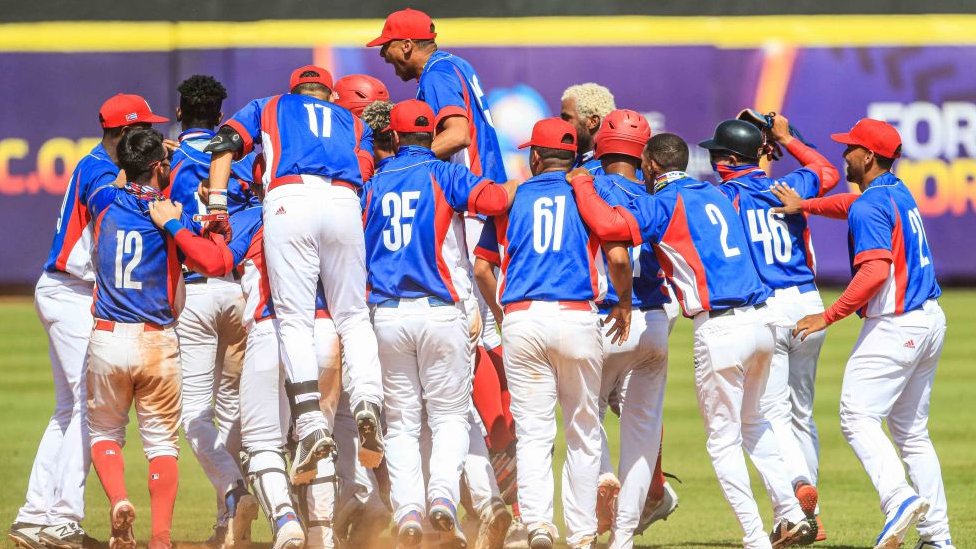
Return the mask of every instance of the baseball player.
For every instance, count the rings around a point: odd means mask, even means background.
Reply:
[[[249,539],[249,516],[253,520],[257,512],[257,503],[247,491],[236,457],[239,451],[239,385],[246,335],[242,323],[244,300],[240,283],[232,278],[209,278],[188,270],[185,275],[186,302],[176,327],[180,342],[180,361],[182,369],[182,424],[189,444],[217,494],[217,519],[212,542],[218,546],[233,547],[243,540],[234,538],[234,533]],[[210,157],[204,150],[214,135],[222,116],[221,107],[227,96],[224,86],[211,76],[194,75],[179,84],[180,103],[175,114],[183,129],[179,136],[179,147],[173,154],[169,185],[164,194],[183,205],[183,211],[192,216],[206,211],[198,193],[200,182],[208,177]],[[257,204],[257,199],[245,188],[252,177],[253,154],[234,162],[228,186],[228,208],[231,215],[245,206]]]
[[[627,208],[610,206],[597,195],[591,176],[580,174],[571,180],[582,217],[601,239],[639,244],[650,242],[687,317],[694,319],[694,350],[697,393],[708,439],[707,448],[722,488],[744,531],[744,547],[784,547],[800,541],[812,542],[816,529],[808,522],[790,486],[774,435],[758,404],[764,392],[774,341],[764,305],[771,292],[760,280],[747,248],[747,239],[732,204],[711,184],[698,181],[685,174],[689,154],[687,144],[675,134],[658,134],[648,141],[642,160],[647,182],[654,194],[635,198]],[[773,500],[776,523],[770,536],[766,536],[750,486],[742,449],[748,451]]]
[[[56,393],[56,408],[40,442],[30,475],[25,503],[19,510],[9,532],[10,539],[26,549],[39,549],[47,545],[63,549],[81,549],[88,537],[79,524],[84,518],[84,489],[90,463],[85,388],[85,358],[93,323],[91,312],[93,286],[95,275],[91,260],[92,230],[89,197],[100,188],[112,185],[118,175],[116,147],[126,131],[169,120],[152,112],[145,99],[137,95],[118,94],[105,101],[98,112],[103,131],[101,143],[80,161],[71,175],[58,219],[51,249],[35,290],[35,306],[49,339],[49,352]]]
[[[351,74],[336,80],[334,87],[335,96],[334,103],[346,109],[361,118],[366,107],[377,101],[390,101],[389,91],[383,82],[369,75],[363,74]]]
[[[750,248],[759,276],[774,292],[766,303],[786,316],[791,325],[806,315],[823,312],[823,305],[814,278],[815,263],[810,233],[805,216],[785,217],[770,211],[780,203],[769,190],[774,180],[758,166],[764,135],[756,126],[742,120],[726,120],[718,125],[713,138],[699,144],[710,152],[711,162],[723,181],[719,188],[733,203],[750,238]],[[792,337],[788,326],[776,329],[776,342],[766,392],[760,405],[775,434],[797,497],[809,519],[817,521],[817,540],[827,539],[817,512],[818,439],[813,417],[813,393],[817,362],[824,339],[824,332],[802,340]],[[821,196],[831,190],[840,179],[836,168],[818,152],[791,135],[787,118],[776,114],[769,132],[773,139],[801,163],[802,167],[776,179],[796,190],[805,198]]]
[[[437,117],[439,128],[431,147],[438,158],[465,165],[472,173],[496,181],[506,181],[506,176],[501,151],[481,81],[473,66],[466,60],[438,48],[434,23],[426,13],[408,8],[390,14],[386,20],[380,36],[369,42],[368,47],[380,47],[380,54],[404,82],[415,78],[418,82],[416,98],[429,104]],[[477,513],[482,514],[484,526],[498,529],[497,525],[512,520],[498,503],[499,490],[495,481],[484,436],[488,434],[476,411],[472,410],[469,419],[472,425],[470,431],[469,456],[465,463],[465,483],[471,493]],[[470,349],[476,371],[491,360],[486,351],[501,345],[490,310],[479,289],[475,288],[465,305],[472,339]],[[475,261],[473,253],[484,227],[484,218],[469,214],[465,219],[465,238],[467,246],[467,269],[469,278]]]
[[[600,400],[601,423],[607,409],[611,390],[618,390],[620,417],[620,482],[613,474],[606,434],[603,429],[600,485],[598,495],[597,517],[600,533],[612,528],[611,548],[631,548],[659,453],[662,430],[663,399],[667,367],[667,342],[672,322],[663,309],[670,298],[659,275],[660,267],[649,244],[628,250],[632,260],[633,286],[632,306],[638,311],[632,316],[630,336],[621,346],[611,345],[605,335]],[[603,175],[596,175],[594,185],[602,199],[615,206],[625,206],[637,197],[646,195],[647,191],[637,178],[642,151],[652,132],[647,120],[637,112],[629,110],[613,110],[604,117],[597,135],[594,158],[600,162]],[[617,292],[610,286],[605,299],[599,304],[601,314],[607,314],[618,301]],[[615,515],[611,501],[616,498]],[[579,173],[591,171],[584,166]]]
[[[111,185],[102,186],[89,197],[88,206],[94,219],[94,249],[96,282],[92,312],[95,318],[88,351],[87,394],[92,462],[111,505],[109,549],[134,549],[136,544],[132,531],[136,511],[126,495],[122,449],[130,409],[134,401],[143,448],[149,462],[149,487],[152,515],[151,549],[171,548],[170,531],[178,481],[177,467],[181,377],[178,339],[173,327],[185,296],[180,264],[194,265],[202,257],[187,250],[179,254],[171,235],[174,227],[195,230],[192,220],[185,215],[163,231],[151,223],[152,202],[163,198],[158,190],[168,185],[170,165],[161,134],[153,130],[140,128],[127,132],[117,146],[118,164],[131,182],[122,188]]]
[[[600,457],[600,430],[597,392],[604,344],[595,302],[604,296],[606,284],[599,242],[579,217],[565,177],[574,160],[578,144],[574,127],[561,119],[550,118],[539,121],[533,128],[531,139],[520,148],[531,147],[530,160],[533,177],[520,185],[510,212],[493,218],[482,235],[477,256],[502,267],[497,298],[504,312],[502,336],[505,365],[518,438],[516,449],[518,493],[521,515],[529,530],[528,540],[530,549],[551,549],[557,534],[553,520],[552,451],[556,433],[555,412],[557,401],[562,409],[568,446],[562,493],[568,544],[572,547],[593,547],[598,527],[594,513]],[[629,257],[622,245],[606,249],[613,283],[623,297],[610,316],[614,321],[610,331],[614,343],[627,339],[632,276]]]
[[[592,82],[569,86],[563,93],[561,100],[561,110],[560,117],[574,126],[579,137],[579,146],[578,155],[574,167],[585,167],[592,175],[602,173],[602,164],[595,156],[594,151],[595,136],[600,128],[603,120],[610,112],[616,109],[614,97],[608,88]]]
[[[464,168],[437,160],[430,148],[434,135],[435,115],[429,105],[416,99],[398,103],[391,111],[389,127],[397,155],[383,160],[369,183],[365,219],[370,296],[383,371],[388,446],[397,459],[389,461],[393,505],[400,546],[417,546],[421,540],[424,513],[435,529],[454,533],[463,540],[457,525],[456,508],[462,463],[468,450],[468,419],[471,384],[467,345],[467,317],[461,304],[471,292],[471,280],[462,269],[465,252],[461,211],[493,215],[506,211],[515,185],[498,186]],[[433,439],[430,474],[425,497],[419,443],[422,411],[416,405],[423,399]]]
[[[294,484],[305,484],[316,476],[317,461],[329,455],[334,445],[319,404],[318,369],[313,350],[315,288],[321,282],[341,339],[351,382],[351,399],[360,435],[360,458],[368,466],[377,466],[382,458],[383,446],[379,420],[382,391],[375,339],[366,305],[364,248],[357,191],[372,172],[372,133],[357,116],[331,102],[333,81],[327,70],[309,65],[292,71],[289,93],[252,101],[223,125],[207,149],[213,153],[210,175],[210,209],[226,208],[226,186],[233,158],[249,152],[257,141],[261,141],[268,167],[263,180],[267,191],[264,207],[266,260],[280,328],[289,387],[299,444],[289,473]]]
[[[773,191],[784,203],[783,213],[805,213],[848,219],[853,279],[838,300],[823,312],[806,316],[798,321],[793,333],[801,339],[825,329],[829,325],[855,312],[866,319],[845,370],[840,407],[841,430],[879,492],[886,523],[875,542],[876,549],[900,548],[907,531],[916,523],[920,537],[917,549],[953,547],[948,521],[946,499],[939,461],[928,434],[927,423],[933,381],[944,342],[946,319],[936,299],[942,294],[936,280],[932,255],[918,207],[907,186],[890,171],[901,150],[901,139],[896,129],[885,122],[863,118],[848,132],[832,134],[832,140],[848,145],[844,152],[847,180],[857,184],[862,192],[802,200],[802,195],[779,183]],[[894,446],[882,430],[881,421],[886,421]],[[911,484],[905,478],[906,467]]]

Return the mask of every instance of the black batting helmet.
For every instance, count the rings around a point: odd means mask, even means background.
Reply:
[[[763,142],[763,138],[761,130],[751,123],[736,119],[730,119],[722,122],[716,127],[713,138],[700,142],[698,146],[713,151],[727,151],[751,159],[758,159]]]

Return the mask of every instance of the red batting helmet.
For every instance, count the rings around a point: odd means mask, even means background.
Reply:
[[[595,157],[599,158],[605,154],[620,154],[640,158],[646,143],[651,136],[651,130],[648,122],[643,116],[635,111],[626,109],[616,109],[605,116],[595,137]]]
[[[361,115],[366,106],[376,101],[390,101],[389,91],[381,81],[371,76],[363,74],[353,74],[342,77],[335,84],[334,91],[338,97],[333,101],[338,105],[347,109],[357,116]]]

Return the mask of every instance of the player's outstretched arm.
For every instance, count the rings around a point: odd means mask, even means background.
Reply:
[[[473,269],[473,275],[480,291],[484,299],[494,316],[496,322],[499,326],[503,320],[504,313],[497,300],[496,294],[497,288],[497,279],[495,275],[493,265],[488,261],[480,257],[476,257],[475,263]]]
[[[150,218],[156,226],[168,232],[174,239],[177,246],[185,256],[185,264],[191,269],[207,277],[218,277],[227,275],[232,269],[234,265],[233,256],[221,235],[217,234],[209,238],[200,237],[185,227],[181,219],[183,205],[167,200],[153,202],[149,203]]]
[[[858,195],[851,193],[843,193],[821,198],[815,198],[804,200],[794,189],[780,182],[776,182],[770,188],[773,194],[783,203],[782,207],[773,208],[772,212],[790,215],[802,213],[806,213],[836,219],[847,219],[849,210]]]
[[[593,177],[582,167],[567,173],[567,179],[572,185],[577,206],[583,220],[593,233],[601,240],[605,242],[622,242],[628,245],[637,245],[641,243],[640,232],[631,215],[621,208],[617,207],[612,207],[599,196],[593,185]]]
[[[633,269],[628,248],[624,243],[616,242],[612,243],[605,243],[603,247],[608,265],[608,274],[619,299],[618,304],[613,307],[607,317],[606,321],[611,323],[607,333],[612,342],[622,346],[629,336],[632,307],[632,297]]]
[[[793,335],[800,337],[802,341],[811,334],[823,330],[828,326],[852,314],[865,305],[880,289],[884,284],[890,273],[891,258],[889,254],[878,253],[873,255],[860,264],[854,277],[837,301],[833,304],[823,313],[809,315],[801,319],[794,328]]]
[[[837,184],[840,178],[837,168],[820,153],[800,140],[793,137],[790,132],[789,121],[784,115],[780,114],[774,117],[770,132],[774,139],[782,146],[804,167],[810,170],[817,175],[819,182],[818,196],[823,196],[832,190]]]

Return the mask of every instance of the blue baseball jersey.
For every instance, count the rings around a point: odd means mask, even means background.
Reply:
[[[652,243],[665,273],[677,295],[686,316],[691,317],[699,312],[762,304],[772,293],[758,275],[748,247],[749,243],[734,207],[718,189],[710,183],[698,181],[681,172],[673,172],[667,175],[670,183],[654,194],[636,198],[629,206],[629,211],[634,215],[640,235],[644,242]]]
[[[815,255],[806,215],[786,215],[773,213],[771,209],[783,205],[769,189],[774,182],[780,182],[792,188],[804,199],[817,197],[820,191],[820,181],[818,176],[809,168],[801,168],[775,179],[771,178],[761,169],[755,168],[722,183],[718,187],[733,203],[746,230],[750,243],[749,247],[758,271],[765,284],[774,289],[778,289],[815,283]]]
[[[56,228],[48,258],[43,267],[46,272],[64,272],[90,282],[96,280],[92,263],[92,215],[88,202],[90,197],[100,188],[113,185],[120,170],[112,160],[103,145],[99,144],[77,164],[70,178],[56,224]]]
[[[664,278],[659,275],[661,268],[650,244],[645,243],[639,246],[634,246],[629,249],[634,274],[632,304],[637,309],[661,306],[671,301],[664,287]],[[599,196],[611,206],[626,206],[638,197],[648,195],[644,185],[632,181],[621,175],[611,174],[594,177],[594,186]],[[609,280],[606,296],[601,306],[601,310],[608,309],[620,301],[612,284]]]
[[[183,205],[183,210],[191,216],[208,211],[206,205],[202,203],[197,192],[200,181],[209,177],[210,159],[211,155],[203,150],[216,133],[211,130],[194,128],[182,132],[179,137],[180,147],[174,152],[171,162],[170,183],[163,194]],[[253,165],[255,156],[253,152],[232,162],[232,174],[228,181],[228,212],[231,216],[244,208],[260,204],[260,200],[250,192],[249,186],[252,179]],[[186,282],[202,279],[201,275],[191,271],[186,273]]]
[[[249,153],[257,142],[261,144],[266,164],[262,182],[267,186],[272,186],[276,180],[290,176],[315,175],[343,181],[358,187],[362,187],[363,179],[357,154],[361,152],[372,155],[372,131],[358,117],[338,105],[302,94],[285,94],[251,101],[224,124],[234,129],[244,140],[243,154]]]
[[[488,103],[477,74],[471,64],[459,57],[444,51],[435,51],[427,61],[420,76],[416,98],[429,104],[438,119],[448,114],[461,115],[468,119],[471,141],[469,146],[452,157],[451,161],[466,166],[476,175],[480,175],[497,182],[507,181],[501,149],[493,124]]]
[[[164,230],[156,227],[149,218],[148,201],[121,188],[106,185],[90,197],[89,206],[94,217],[95,283],[93,314],[97,318],[125,323],[147,322],[165,326],[175,322],[182,307],[184,292],[181,270],[182,257],[173,238]],[[196,228],[188,214],[184,212],[180,221],[188,229],[195,232]]]
[[[470,295],[471,285],[468,273],[462,213],[475,209],[473,201],[481,187],[492,182],[460,165],[439,161],[428,147],[401,146],[395,156],[384,163],[368,183],[364,207],[366,256],[368,270],[369,302],[378,303],[388,299],[434,297],[453,302],[464,300]]]
[[[553,301],[577,301],[602,300],[606,292],[606,277],[600,242],[581,219],[571,187],[565,178],[566,171],[554,171],[536,175],[519,186],[509,213],[489,218],[482,232],[478,247],[478,256],[500,265],[500,276],[497,288],[499,304],[505,304],[526,300]]]
[[[872,181],[861,195],[851,205],[848,217],[850,235],[849,246],[852,266],[858,265],[864,260],[875,257],[891,257],[891,273],[886,282],[859,313],[861,316],[872,317],[891,314],[899,314],[921,308],[926,300],[938,298],[942,293],[936,279],[932,253],[928,244],[921,215],[912,194],[902,181],[888,171]]]
[[[592,175],[596,176],[605,174],[601,161],[596,158],[594,151],[589,151],[579,156],[578,155],[574,168],[583,167]]]

